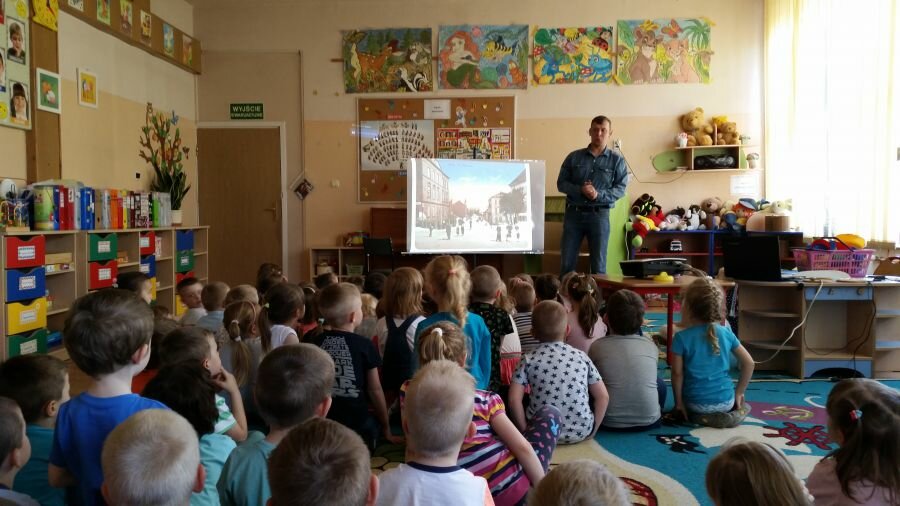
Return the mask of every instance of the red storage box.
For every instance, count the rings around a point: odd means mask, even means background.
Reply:
[[[30,237],[6,236],[6,268],[22,268],[42,266],[45,262],[45,237],[41,235]]]
[[[106,262],[89,262],[89,290],[95,290],[114,286],[116,280],[118,264],[114,259]]]
[[[150,231],[150,232],[141,233],[139,239],[139,254],[143,256],[144,255],[153,255],[155,252],[155,232]]]
[[[176,288],[178,283],[180,283],[183,279],[195,277],[195,273],[193,271],[189,271],[189,272],[180,273],[176,273]]]

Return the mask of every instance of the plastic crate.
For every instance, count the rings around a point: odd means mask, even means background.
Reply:
[[[811,250],[803,248],[791,248],[799,271],[820,270],[835,270],[844,272],[855,278],[861,278],[866,276],[871,261],[875,251],[870,249],[842,250]]]

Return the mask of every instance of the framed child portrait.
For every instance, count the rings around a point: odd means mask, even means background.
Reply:
[[[97,75],[88,70],[79,68],[77,71],[77,83],[78,103],[83,106],[97,108],[98,106],[99,92],[97,84]]]
[[[37,67],[36,71],[37,79],[37,109],[57,114],[61,114],[60,83],[60,78],[59,74],[43,69]]]

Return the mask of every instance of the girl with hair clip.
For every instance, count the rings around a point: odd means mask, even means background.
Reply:
[[[607,329],[599,313],[601,302],[600,292],[595,282],[590,274],[576,274],[568,278],[565,284],[565,292],[571,304],[571,308],[568,313],[569,334],[566,339],[566,343],[586,353],[588,352],[592,343],[597,339],[606,335]]]
[[[389,405],[395,401],[401,385],[412,377],[414,361],[414,344],[416,332],[421,321],[425,319],[422,315],[422,301],[424,282],[422,275],[419,271],[408,267],[402,267],[393,271],[385,281],[381,302],[385,316],[379,319],[376,325],[376,332],[379,350],[383,358],[382,375],[382,383]]]
[[[706,486],[708,494],[716,506],[812,506],[812,499],[802,482],[796,475],[793,467],[784,455],[770,445],[741,438],[732,438],[725,443],[722,450],[710,461],[706,473]]]
[[[230,304],[225,308],[223,320],[229,339],[221,346],[219,353],[224,368],[234,376],[246,408],[248,420],[254,415],[254,421],[261,421],[255,412],[252,394],[256,380],[258,367],[263,355],[259,321],[259,308],[249,301],[238,301]]]
[[[711,278],[701,277],[692,282],[683,293],[682,312],[682,325],[685,329],[675,334],[673,342],[672,381],[677,413],[694,423],[717,428],[729,428],[739,425],[751,408],[744,401],[744,394],[754,369],[754,363],[750,355],[730,329],[722,324],[724,317],[724,292]],[[736,389],[729,375],[731,354],[737,358],[740,368],[740,378]]]
[[[304,304],[305,308],[303,317],[299,320],[295,329],[303,342],[308,333],[319,327],[319,318],[317,306],[317,290],[314,285],[309,284],[301,285],[304,296]]]
[[[829,395],[826,405],[829,435],[839,446],[816,465],[808,478],[807,485],[815,500],[816,506],[828,506],[861,505],[868,506],[900,504],[900,392],[876,381],[867,379],[847,379],[837,384]]]
[[[421,329],[442,321],[450,321],[460,326],[467,338],[468,358],[466,368],[476,380],[476,388],[484,389],[488,387],[491,374],[491,335],[483,319],[479,316],[467,310],[472,285],[465,260],[457,255],[452,256],[444,255],[432,259],[427,265],[424,272],[425,290],[437,306],[438,311],[419,323],[416,335],[414,349],[418,349],[418,340]]]
[[[295,324],[305,315],[305,300],[304,293],[300,287],[296,285],[282,282],[275,285],[266,292],[260,320],[262,325],[269,328],[269,336],[262,335],[262,348],[265,353],[284,345],[299,344],[300,340],[294,328]]]
[[[458,465],[487,480],[495,504],[499,506],[522,504],[529,488],[537,485],[547,472],[558,438],[561,414],[557,408],[547,405],[538,410],[522,434],[506,415],[504,402],[496,393],[479,389],[475,393],[472,421],[475,426],[475,433],[464,440],[458,458]],[[462,366],[466,363],[466,337],[458,326],[449,322],[441,322],[425,328],[420,337],[418,359],[420,368],[433,360],[450,360]],[[408,382],[401,389],[401,408]]]

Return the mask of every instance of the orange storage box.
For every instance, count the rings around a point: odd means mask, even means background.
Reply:
[[[45,237],[41,235],[29,237],[9,236],[6,237],[6,263],[5,267],[10,269],[42,266],[45,262]]]

